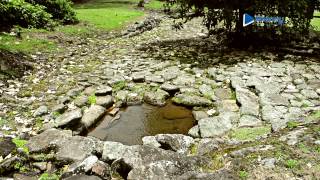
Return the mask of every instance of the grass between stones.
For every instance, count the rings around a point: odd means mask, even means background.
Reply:
[[[27,146],[26,148],[27,141],[26,140],[22,140],[17,138],[13,139],[12,141],[16,146],[17,148],[21,148],[25,153],[29,154],[29,150]]]
[[[255,140],[255,138],[256,138],[263,135],[267,134],[271,132],[271,127],[269,126],[264,126],[260,127],[249,128],[243,128],[235,129],[232,133],[231,131],[230,137],[239,140]]]

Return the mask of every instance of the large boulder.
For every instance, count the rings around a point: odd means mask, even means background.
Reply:
[[[144,94],[144,98],[143,98],[146,103],[157,106],[164,106],[166,103],[166,99],[170,96],[168,95],[170,94],[165,91],[159,89],[155,92],[147,92]]]
[[[206,137],[213,137],[220,136],[224,134],[232,128],[234,123],[235,124],[238,121],[240,117],[238,113],[232,112],[228,112],[224,113],[219,115],[220,116],[206,118],[199,121],[198,123],[201,137],[205,138]]]
[[[85,111],[83,116],[81,120],[81,123],[87,128],[91,127],[94,124],[99,120],[101,119],[104,114],[105,114],[106,110],[104,107],[97,105],[92,105],[90,108]]]
[[[194,139],[192,137],[183,135],[181,134],[159,134],[155,136],[156,140],[160,143],[162,147],[165,147],[176,152],[184,154],[185,153],[189,150],[190,146],[194,143]]]
[[[54,156],[58,161],[65,162],[72,162],[81,161],[90,155],[95,152],[102,152],[103,143],[95,139],[88,137],[76,136],[72,136],[72,131],[68,130],[49,129],[38,135],[30,138],[26,146],[29,148],[29,152],[32,153],[48,152],[48,151],[52,150],[56,151]]]
[[[82,114],[81,109],[77,108],[77,109],[67,112],[66,112],[60,116],[55,120],[55,126],[58,127],[70,127],[78,124],[82,116]]]
[[[238,88],[237,90],[236,88],[236,97],[239,104],[241,104],[240,111],[242,115],[247,115],[258,116],[259,114],[259,99],[254,93],[247,89],[242,88]]]

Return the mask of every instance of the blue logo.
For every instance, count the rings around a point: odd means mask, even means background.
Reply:
[[[243,16],[243,27],[245,27],[251,25],[251,24],[256,23],[257,25],[261,25],[261,23],[263,27],[264,23],[269,23],[275,25],[284,25],[285,23],[285,18],[283,17],[272,17],[256,16],[254,17],[246,13]]]

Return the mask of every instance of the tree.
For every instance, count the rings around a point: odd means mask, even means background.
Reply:
[[[297,32],[304,32],[308,31],[313,14],[316,8],[318,8],[320,0],[166,0],[166,6],[169,10],[174,4],[177,8],[178,16],[186,21],[196,17],[204,17],[204,23],[207,28],[210,29],[217,27],[221,27],[228,31],[235,31],[239,32],[244,31],[242,24],[243,13],[248,13],[252,15],[277,16],[286,17],[288,21],[288,26],[291,28],[280,28],[280,30],[291,29]]]

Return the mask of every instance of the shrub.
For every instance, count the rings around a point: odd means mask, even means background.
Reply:
[[[65,24],[68,24],[77,22],[76,14],[72,7],[72,2],[68,0],[25,0],[28,2],[35,5],[40,5],[45,6],[45,10],[53,16],[53,19],[58,20]]]
[[[22,27],[35,28],[47,28],[53,25],[53,22],[51,18],[52,16],[48,13],[45,11],[45,7],[40,5],[33,5],[24,1],[25,0],[12,0],[8,1],[1,1],[0,4],[0,26],[3,28],[10,28],[15,25],[18,25]]]

